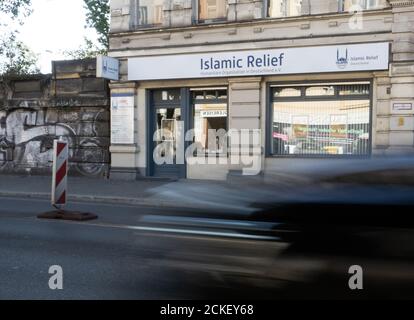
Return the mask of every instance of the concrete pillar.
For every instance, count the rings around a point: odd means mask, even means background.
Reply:
[[[261,130],[261,114],[260,110],[261,102],[261,77],[251,77],[247,78],[234,78],[229,80],[229,129],[238,131],[247,129],[252,130]],[[238,163],[230,163],[230,174],[239,175],[243,169],[250,166],[241,161]],[[230,148],[230,156],[233,157],[250,155],[244,151],[236,148]],[[262,146],[256,152],[255,156],[258,156],[262,166]],[[234,137],[232,134],[231,137],[232,143],[234,143]],[[252,141],[249,142],[250,146],[252,148]],[[260,147],[264,144],[261,140]],[[260,138],[263,135],[259,134]]]
[[[372,135],[373,155],[382,155],[389,147],[389,133],[390,101],[391,79],[389,76],[389,72],[382,72],[374,73],[373,86],[373,98]]]
[[[391,87],[390,96],[389,139],[389,151],[393,153],[404,152],[414,152],[414,52],[414,0],[389,0],[392,7],[394,21],[392,30],[393,34],[392,52],[393,56],[392,63],[390,67]]]

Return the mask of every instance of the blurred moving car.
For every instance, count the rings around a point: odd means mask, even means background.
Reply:
[[[345,165],[341,162],[301,168],[302,172],[308,172],[311,177],[308,183],[290,187],[284,198],[255,205],[261,208],[251,215],[250,219],[278,223],[274,231],[282,241],[291,243],[279,261],[296,261],[296,266],[319,260],[321,268],[309,283],[296,284],[304,287],[293,292],[302,292],[305,296],[308,288],[311,296],[321,294],[322,297],[356,297],[348,287],[349,268],[354,265],[361,266],[364,271],[365,290],[358,297],[405,298],[414,298],[414,156],[358,160],[349,160]]]

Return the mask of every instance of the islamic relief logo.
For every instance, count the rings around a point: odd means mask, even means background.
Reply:
[[[107,73],[108,71],[108,61],[104,60],[103,63],[103,67],[104,73]]]
[[[338,68],[343,69],[345,69],[347,67],[348,63],[348,49],[346,49],[345,54],[346,55],[341,55],[341,53],[339,49],[337,51],[337,60],[336,65],[337,63]]]

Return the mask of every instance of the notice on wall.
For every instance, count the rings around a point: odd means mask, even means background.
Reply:
[[[134,94],[127,93],[125,94],[113,94],[111,97],[111,144],[134,144]]]
[[[411,103],[394,103],[393,106],[393,110],[396,111],[409,111],[413,110],[413,104]]]

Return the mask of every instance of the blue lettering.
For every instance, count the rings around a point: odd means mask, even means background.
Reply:
[[[247,65],[249,68],[253,68],[254,66],[255,57],[253,56],[248,56],[247,59]]]
[[[282,66],[284,57],[286,55],[283,53],[281,53],[279,57],[279,65]]]
[[[234,55],[232,58],[228,59],[216,59],[210,58],[209,60],[205,60],[205,58],[201,58],[201,70],[207,70],[216,69],[214,70],[223,69],[228,69],[243,68],[243,59],[237,59]]]
[[[211,56],[209,59],[201,58],[201,70],[207,70],[234,69],[241,69],[245,67],[243,63],[243,59],[239,59],[234,56],[232,58],[224,59],[213,59]],[[265,54],[261,56],[257,56],[251,55],[247,56],[247,68],[254,68],[273,67],[282,66],[285,58],[285,54],[281,53],[278,57],[273,56],[269,54]]]
[[[273,57],[269,54],[265,54],[262,56],[258,57],[251,55],[247,57],[247,66],[250,68],[272,67],[276,67],[282,65],[282,61],[284,57],[284,53],[283,53],[278,57]]]

